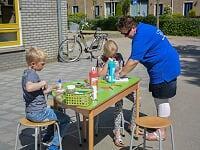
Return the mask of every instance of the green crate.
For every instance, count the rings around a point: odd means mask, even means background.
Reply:
[[[64,102],[68,105],[73,105],[82,106],[86,106],[90,105],[90,104],[92,101],[92,92],[90,91],[86,91],[88,92],[84,92],[80,94],[68,93],[64,93],[62,99],[63,97],[63,102]]]

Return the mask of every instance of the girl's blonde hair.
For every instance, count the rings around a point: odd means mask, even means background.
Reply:
[[[28,65],[31,65],[32,61],[33,62],[37,63],[41,61],[45,61],[47,57],[47,55],[42,49],[35,47],[31,47],[26,53],[26,61]]]
[[[111,40],[110,40],[106,41],[106,43],[104,45],[104,50],[103,48],[104,52],[104,55],[109,57],[114,55],[118,50],[118,47],[115,41]]]

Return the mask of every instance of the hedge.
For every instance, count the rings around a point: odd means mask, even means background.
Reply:
[[[186,36],[200,36],[200,18],[192,18],[176,17],[164,15],[163,14],[160,18],[160,23],[159,21],[160,27],[160,29],[167,35]],[[102,18],[90,20],[88,20],[90,27],[87,29],[96,29],[97,27],[101,27],[102,30],[109,30],[113,31],[117,30],[116,25],[117,22],[119,18],[120,17],[114,17]],[[156,25],[156,17],[152,15],[150,15],[146,17],[139,16],[134,18],[136,21],[136,22],[140,22]],[[68,21],[72,21],[78,23],[79,23],[85,18],[84,14],[78,14],[76,15],[69,15],[68,17]]]
[[[160,22],[160,29],[167,35],[185,36],[200,36],[200,19],[192,18],[175,18],[173,19],[162,19]]]
[[[180,18],[174,17],[169,18],[161,17],[160,20],[159,25],[160,23],[160,29],[167,35],[186,36],[200,36],[200,18]],[[110,18],[101,19],[97,19],[91,20],[89,21],[91,25],[91,29],[95,29],[97,27],[101,27],[103,31],[104,30],[116,30],[116,24],[118,20],[118,17],[108,17]],[[150,16],[144,17],[135,17],[135,20],[138,22],[148,23],[149,24],[156,25],[156,17],[151,15]]]

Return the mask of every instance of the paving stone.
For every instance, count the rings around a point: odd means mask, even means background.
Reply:
[[[12,112],[12,113],[7,114],[0,116],[0,118],[7,120],[17,120],[22,116],[18,114]]]
[[[0,150],[13,150],[14,147],[17,122],[19,118],[24,117],[24,103],[22,99],[21,82],[21,77],[23,70],[27,68],[25,67],[5,71],[0,73],[0,104]],[[196,125],[200,124],[199,123],[198,118],[199,111],[198,106],[199,101],[197,101],[198,96],[197,95],[199,91],[199,85],[186,82],[188,79],[185,78],[178,83],[183,86],[178,89],[182,92],[177,99],[180,100],[174,102],[172,106],[177,109],[173,109],[172,118],[175,116],[178,123],[175,122],[176,140],[177,149],[186,150],[191,149],[198,149],[199,145],[198,140],[200,127]],[[39,73],[40,77],[50,83],[54,83],[60,78],[64,81],[70,81],[76,79],[83,79],[88,78],[88,73],[92,66],[95,66],[96,60],[91,61],[86,59],[80,59],[80,61],[71,63],[62,63],[58,62],[48,63],[43,71]],[[132,75],[141,77],[142,103],[141,112],[152,115],[156,115],[153,99],[148,91],[148,84],[149,78],[145,68],[141,65],[138,65],[136,69],[129,74],[131,77]],[[113,145],[112,138],[112,129],[108,130],[101,130],[99,137],[95,138],[95,150],[120,150]],[[119,44],[119,50],[127,61],[130,51],[130,41],[125,38],[117,38],[113,39]],[[79,149],[84,150],[88,150],[87,143],[81,148],[79,148],[77,139],[71,137],[64,139],[64,146],[71,150]],[[174,45],[181,45],[187,46],[187,44],[192,45],[197,45],[197,49],[196,47],[195,50],[200,50],[199,40],[194,43],[189,39],[181,38],[181,40],[176,39],[173,37],[169,40],[175,40]],[[103,118],[101,121],[103,123],[107,123],[107,125],[112,127],[113,123],[112,119],[113,119],[112,113],[113,107],[111,107],[109,112],[109,110],[102,114]],[[124,110],[126,119],[128,120],[130,112],[132,102],[125,99],[124,102]],[[187,64],[187,61],[191,62],[198,59],[199,57],[198,52],[192,61],[188,59],[185,55],[182,55],[182,61],[184,61],[183,65]],[[198,61],[196,63],[197,68],[190,71],[196,71],[196,75],[194,79],[199,79],[198,74],[199,68]],[[127,146],[128,145],[130,136],[127,132],[125,132],[126,136],[124,140]],[[70,110],[67,110],[67,114],[74,117],[74,111]],[[169,149],[170,144],[167,140],[165,144],[164,142],[165,149]],[[154,148],[157,146],[154,142],[149,142]],[[188,86],[191,91],[184,90],[185,86]],[[190,68],[192,64],[190,64],[183,69],[187,69]],[[184,143],[189,139],[194,142]],[[195,123],[196,126],[187,130],[189,126],[194,126]],[[192,114],[191,117],[183,117],[188,115],[186,114]],[[187,125],[188,120],[190,120],[191,124]],[[190,105],[191,101],[197,100]],[[82,58],[89,55],[82,55]],[[135,142],[137,143],[142,141],[140,140]],[[191,57],[191,52],[189,56]],[[192,144],[192,146],[187,146]],[[180,110],[184,109],[184,111]],[[70,144],[67,143],[74,143]]]
[[[8,121],[6,120],[0,119],[0,130],[4,130],[4,132],[6,128],[5,127],[13,123],[11,121],[13,120]]]

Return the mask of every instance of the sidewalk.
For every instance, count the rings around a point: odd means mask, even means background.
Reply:
[[[172,113],[171,117],[174,121],[175,143],[177,150],[199,150],[200,144],[200,137],[199,133],[200,129],[200,118],[199,116],[200,112],[199,108],[200,104],[199,98],[200,84],[200,39],[175,37],[168,37],[173,44],[173,45],[180,49],[179,52],[181,56],[182,74],[178,81],[178,92],[176,97],[171,101],[172,107]],[[17,122],[20,118],[24,116],[24,102],[22,101],[21,90],[21,77],[22,73],[25,68],[18,68],[6,71],[0,73],[0,101],[1,105],[0,112],[0,150],[13,150],[15,141]],[[39,73],[41,78],[46,80],[50,83],[54,82],[59,79],[67,81],[75,79],[84,79],[88,77],[88,73],[90,69],[96,62],[85,59],[87,55],[83,55],[80,60],[81,61],[70,63],[62,63],[56,62],[47,64],[45,69]],[[154,107],[153,99],[148,91],[148,76],[145,69],[142,65],[140,65],[128,75],[134,75],[142,78],[141,86],[142,92],[141,112],[150,115],[156,115]],[[99,129],[99,137],[95,137],[95,150],[118,150],[119,148],[115,147],[112,141],[112,128],[108,129]],[[84,143],[82,148],[79,148],[78,139],[68,136],[63,140],[64,150],[87,150],[87,143]],[[121,37],[119,38],[114,38],[118,43],[120,52],[124,55],[127,60],[130,52],[130,40]],[[104,125],[112,127],[113,120],[112,115],[113,111],[113,107],[112,107],[100,115],[100,126],[104,126]],[[127,100],[124,100],[124,106],[125,118],[127,121],[130,115],[131,102]],[[148,142],[146,143],[154,148],[150,149],[156,149],[158,146],[158,142]],[[130,136],[126,131],[126,137],[123,139],[128,147]],[[167,150],[171,149],[168,139],[164,144],[164,149]],[[66,110],[72,116],[74,115],[74,111]],[[135,143],[138,144],[141,140]]]

